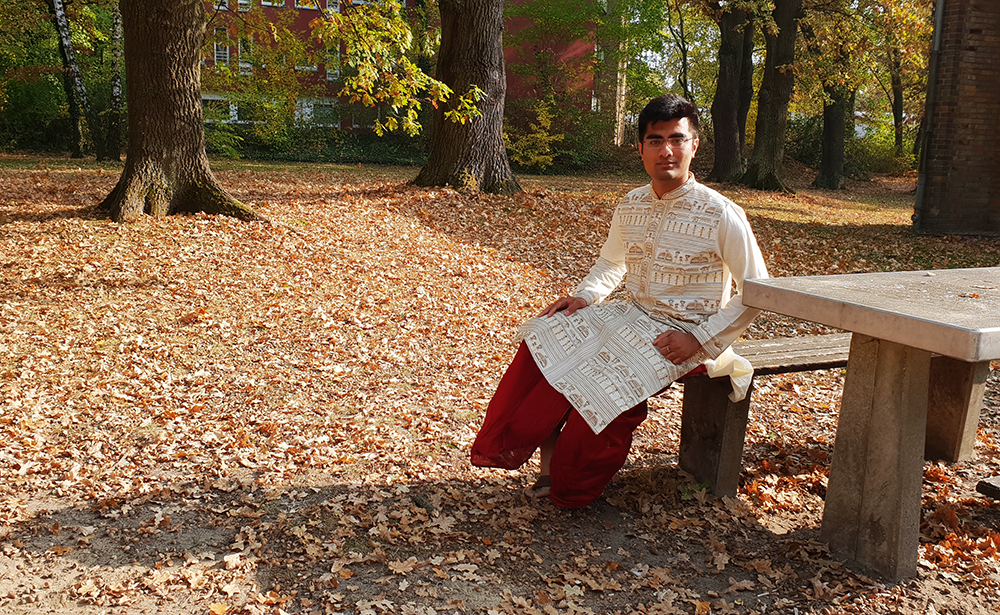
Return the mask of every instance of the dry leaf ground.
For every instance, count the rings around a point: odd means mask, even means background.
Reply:
[[[518,323],[573,286],[594,260],[617,198],[639,178],[523,178],[528,191],[513,198],[460,195],[450,190],[419,190],[405,184],[416,170],[217,163],[222,183],[274,221],[269,225],[200,216],[109,223],[93,207],[117,179],[119,168],[10,156],[0,160],[0,613],[376,613],[986,613],[998,611],[1000,505],[974,492],[978,479],[1000,473],[1000,376],[993,370],[973,461],[926,465],[918,578],[886,585],[833,559],[817,538],[843,377],[839,370],[759,379],[744,459],[743,485],[736,499],[708,497],[676,467],[680,393],[668,392],[639,431],[630,461],[596,504],[573,512],[523,500],[532,467],[514,473],[471,468],[466,458],[486,404],[514,349],[511,339]],[[845,194],[804,189],[789,197],[738,189],[725,192],[747,209],[774,275],[1000,264],[1000,241],[912,236],[909,230],[913,177],[853,184]],[[748,332],[753,338],[815,331],[817,326],[764,316]]]

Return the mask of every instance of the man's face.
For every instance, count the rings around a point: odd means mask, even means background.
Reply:
[[[651,179],[652,186],[658,197],[681,186],[688,178],[690,164],[697,150],[699,142],[687,117],[672,120],[655,122],[649,125],[644,138],[639,147],[644,166]]]

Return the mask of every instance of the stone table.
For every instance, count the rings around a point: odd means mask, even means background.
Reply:
[[[971,455],[990,360],[1000,359],[1000,267],[988,268],[777,278],[745,281],[743,304],[853,332],[822,525],[822,537],[829,542],[832,552],[871,569],[892,580],[916,574],[924,449],[940,445],[945,458],[959,459]],[[946,391],[941,399],[928,399],[929,391]]]

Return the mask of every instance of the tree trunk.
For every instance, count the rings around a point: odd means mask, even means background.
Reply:
[[[739,122],[740,87],[743,57],[744,27],[748,27],[747,11],[733,9],[722,14],[719,21],[720,35],[720,45],[718,53],[719,70],[715,96],[711,108],[711,113],[715,144],[713,169],[706,178],[711,181],[724,182],[734,182],[739,180],[743,173],[741,144]]]
[[[892,96],[892,108],[895,143],[895,153],[897,157],[903,155],[903,138],[904,102],[902,78],[902,67],[901,54],[898,49],[894,48],[890,50],[890,72]]]
[[[753,57],[755,34],[755,25],[754,15],[749,15],[743,31],[743,39],[742,58],[740,66],[739,99],[739,109],[737,118],[739,133],[740,150],[741,154],[746,151],[746,128],[748,115],[752,105],[754,89],[754,66]]]
[[[791,192],[780,179],[780,171],[784,152],[785,133],[790,99],[794,85],[793,65],[797,28],[797,20],[801,15],[802,0],[776,0],[772,16],[779,32],[775,33],[767,27],[763,28],[766,45],[765,65],[762,84],[758,94],[758,113],[756,122],[754,147],[741,183],[755,189]]]
[[[479,190],[490,193],[511,194],[521,189],[511,169],[503,139],[503,115],[506,84],[502,42],[504,0],[440,0],[441,42],[438,58],[438,78],[454,90],[452,100],[436,109],[429,161],[413,182],[420,186],[436,186],[451,185],[460,190]],[[476,104],[482,115],[464,123],[449,121],[444,112],[474,84],[484,92],[484,97]]]
[[[682,4],[677,0],[673,0],[667,7],[667,28],[673,38],[681,58],[681,70],[677,78],[682,88],[683,97],[690,101],[695,102],[689,81],[689,45],[686,37],[685,26]],[[674,25],[672,16],[675,9],[677,13],[677,26]]]
[[[856,120],[855,116],[857,93],[857,88],[852,88],[847,102],[847,106],[845,110],[845,138],[851,139],[855,138],[856,128]]]
[[[62,81],[68,106],[68,111],[70,126],[69,147],[71,158],[77,159],[84,158],[82,140],[83,142],[80,111],[71,81],[70,76],[64,72],[62,76]]]
[[[206,20],[203,0],[122,0],[120,5],[124,29],[125,65],[129,88],[127,157],[124,170],[116,186],[101,204],[115,221],[120,222],[136,218],[143,214],[158,215],[201,212],[228,215],[244,219],[261,219],[253,210],[228,195],[219,185],[211,171],[205,151],[203,121],[200,94],[200,60]]]
[[[76,60],[74,48],[72,41],[69,23],[63,0],[47,0],[58,35],[60,52],[67,81],[71,84],[73,90],[78,111],[82,111],[87,123],[95,148],[97,160],[104,160],[104,145],[99,120],[89,101],[82,72]]]
[[[813,187],[839,190],[844,188],[845,117],[850,97],[847,91],[842,87],[826,85],[825,90],[830,100],[824,106],[823,119],[822,156],[819,174],[813,183]]]
[[[123,111],[122,67],[123,51],[123,34],[120,7],[116,4],[113,9],[113,29],[111,41],[112,57],[112,63],[111,70],[112,74],[110,107],[107,114],[106,131],[106,145],[105,152],[107,159],[119,161],[121,157],[121,123]]]

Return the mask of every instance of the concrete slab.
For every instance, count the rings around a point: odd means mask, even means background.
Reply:
[[[971,362],[981,362],[1000,358],[1000,267],[986,268],[779,278],[746,281],[742,300],[746,305],[867,335]]]

